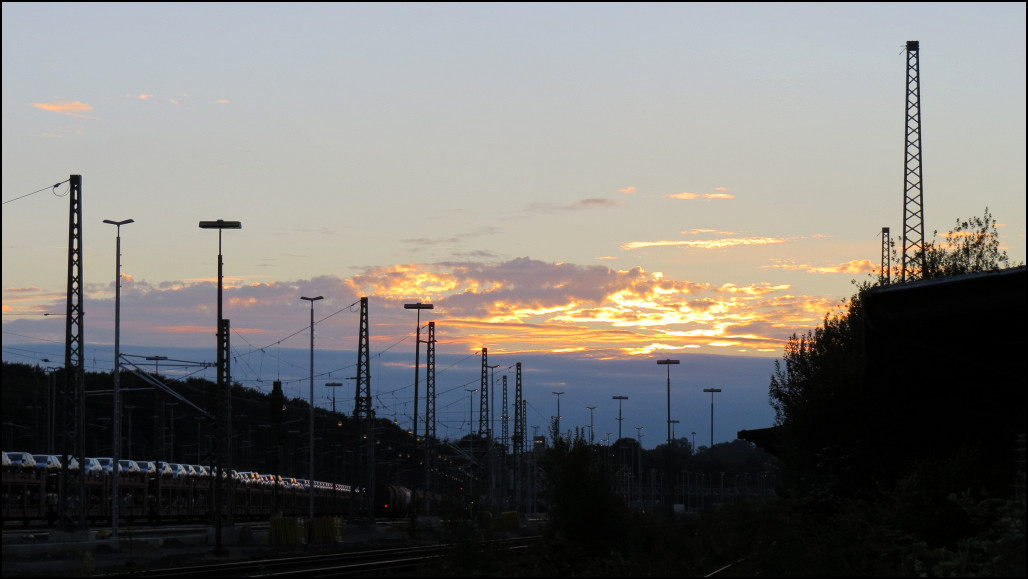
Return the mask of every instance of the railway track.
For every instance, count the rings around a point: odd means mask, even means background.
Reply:
[[[456,544],[433,544],[435,545],[408,546],[296,556],[270,557],[252,560],[161,568],[121,575],[156,577],[242,577],[247,576],[306,577],[384,575],[391,576],[421,576],[420,570],[433,562],[450,554]],[[492,546],[512,551],[526,548],[538,542],[539,536],[494,541]]]

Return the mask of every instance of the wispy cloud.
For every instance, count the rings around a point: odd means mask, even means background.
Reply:
[[[711,229],[694,229],[690,230],[681,231],[683,235],[710,234],[725,235],[735,235],[735,232],[724,231]]]
[[[618,190],[619,193],[626,194],[633,194],[637,191],[635,186],[628,186],[630,187],[623,188]]]
[[[761,269],[778,269],[788,271],[802,271],[819,274],[852,274],[873,273],[877,271],[878,267],[869,260],[853,260],[840,264],[825,266],[816,266],[808,264],[798,264],[783,261],[770,265],[761,266]]]
[[[573,211],[613,207],[619,206],[621,203],[616,200],[601,198],[586,198],[567,204],[562,205],[545,202],[536,202],[529,204],[528,209],[534,212]]]
[[[736,246],[763,245],[781,243],[785,242],[788,238],[760,237],[747,237],[743,238],[729,238],[709,240],[669,240],[647,241],[633,241],[620,244],[623,250],[632,250],[653,247],[686,247],[702,249],[718,249]]]
[[[725,192],[726,188],[721,187],[719,188],[715,188],[716,193],[705,193],[701,194],[689,192],[671,193],[663,195],[664,197],[682,200],[707,199],[735,199],[734,195]]]
[[[62,101],[51,103],[32,103],[33,107],[49,112],[52,112],[64,115],[92,119],[93,117],[83,114],[95,109],[92,106],[78,101]]]
[[[144,93],[139,94],[128,94],[124,97],[128,99],[141,100],[147,100],[152,99],[155,95]]]

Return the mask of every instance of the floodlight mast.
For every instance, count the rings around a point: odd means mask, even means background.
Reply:
[[[667,440],[668,450],[670,457],[670,466],[668,467],[669,483],[668,515],[669,519],[673,518],[673,496],[675,460],[672,442],[671,401],[670,403],[670,365],[678,365],[681,361],[674,359],[666,359],[662,360],[658,360],[657,364],[667,366]]]
[[[404,304],[404,309],[410,309],[417,310],[416,335],[415,375],[414,390],[414,406],[412,430],[412,440],[414,447],[414,456],[417,456],[418,428],[419,383],[419,365],[420,345],[421,341],[420,336],[420,311],[424,309],[434,309],[434,305],[430,303],[417,303]],[[412,476],[411,493],[412,491],[411,510],[411,515],[412,531],[416,523],[417,503],[415,492],[416,473]],[[416,471],[415,467],[412,472]]]
[[[222,511],[231,517],[231,509],[223,508],[229,502],[224,483],[231,485],[232,479],[224,475],[230,471],[232,430],[231,425],[231,379],[228,365],[229,339],[228,321],[223,318],[223,275],[222,230],[227,229],[241,229],[241,222],[220,219],[211,221],[199,221],[199,229],[218,229],[218,259],[217,306],[217,365],[218,369],[217,388],[222,399],[223,412],[224,416],[221,422],[215,414],[216,424],[222,424],[224,429],[220,442],[216,442],[217,448],[214,459],[217,475],[214,480],[214,491],[215,552],[223,553],[222,534],[223,518]]]
[[[113,376],[113,414],[112,427],[113,433],[112,458],[113,465],[112,488],[112,494],[114,498],[112,502],[112,537],[119,538],[119,532],[120,479],[121,439],[122,431],[121,418],[122,404],[120,384],[120,312],[121,278],[121,249],[120,226],[135,223],[133,219],[118,221],[104,219],[102,223],[116,225],[116,282],[114,356],[115,362]]]
[[[309,502],[309,516],[312,525],[314,518],[314,462],[315,458],[314,453],[314,302],[320,300],[324,299],[323,296],[309,297],[302,296],[301,299],[310,302],[310,351],[309,386],[310,390],[309,401],[309,478],[308,490]]]

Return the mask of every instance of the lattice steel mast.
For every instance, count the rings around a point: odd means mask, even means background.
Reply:
[[[513,441],[513,478],[515,486],[514,493],[519,507],[523,502],[522,497],[524,486],[521,476],[524,471],[522,464],[524,458],[525,422],[522,395],[522,373],[521,362],[516,363],[515,384],[514,407],[515,413],[514,418]]]
[[[924,256],[924,225],[922,179],[922,166],[921,105],[919,85],[919,41],[908,41],[906,46],[907,52],[906,109],[906,131],[904,187],[903,228],[901,266],[901,282],[923,278]]]
[[[69,197],[69,224],[65,361],[65,382],[62,397],[62,412],[64,429],[62,448],[64,452],[61,475],[62,482],[58,508],[61,524],[67,530],[77,527],[84,529],[86,525],[85,508],[89,505],[86,501],[84,466],[75,474],[68,469],[71,454],[68,449],[74,444],[75,452],[79,465],[85,465],[85,425],[84,342],[82,223],[82,181],[80,175],[71,175]],[[68,496],[77,495],[77,523],[72,521],[67,510]],[[71,488],[74,481],[75,485],[74,495]]]
[[[434,452],[434,442],[436,435],[436,421],[435,346],[436,341],[435,334],[435,322],[431,320],[428,324],[428,337],[426,341],[426,409],[425,418],[426,422],[425,431],[426,458],[425,465],[426,486],[425,499],[425,511],[426,515],[431,513],[432,501],[431,485],[432,459]]]
[[[363,465],[366,478],[365,506],[369,518],[373,521],[375,517],[374,508],[375,472],[374,449],[374,422],[375,414],[371,405],[369,328],[368,297],[360,297],[360,311],[357,370],[355,392],[355,405],[353,414],[355,431],[354,442],[354,463]],[[360,443],[364,440],[363,450]]]
[[[890,227],[882,227],[881,261],[879,281],[881,285],[889,285],[891,282],[891,262],[889,252],[891,243],[890,236]]]
[[[482,349],[480,391],[479,433],[479,436],[484,436],[487,440],[490,438],[489,423],[489,394],[488,373],[489,369],[487,348],[483,347]]]

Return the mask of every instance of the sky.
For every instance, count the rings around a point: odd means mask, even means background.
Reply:
[[[907,40],[920,41],[925,237],[988,209],[997,218],[1003,246],[1016,262],[1025,257],[1025,4],[834,4],[526,4],[103,4],[3,3],[2,114],[3,359],[38,364],[63,345],[68,233],[68,176],[82,174],[84,330],[89,370],[113,367],[116,229],[102,220],[135,220],[122,228],[121,345],[129,355],[214,360],[218,233],[197,228],[199,220],[239,220],[243,229],[224,232],[225,317],[232,321],[233,379],[266,391],[279,378],[304,399],[309,372],[310,296],[325,296],[315,304],[317,404],[331,405],[324,383],[352,377],[360,296],[368,296],[375,403],[379,415],[411,421],[416,314],[403,303],[433,303],[419,318],[437,326],[437,404],[452,414],[438,432],[453,438],[467,432],[468,392],[477,386],[483,347],[500,375],[521,361],[530,425],[545,431],[561,400],[562,427],[589,426],[591,405],[596,435],[617,429],[615,395],[628,395],[623,436],[642,434],[646,448],[666,440],[668,369],[658,359],[679,359],[671,369],[671,417],[701,445],[710,440],[710,388],[717,388],[714,442],[733,440],[738,430],[772,425],[766,385],[790,335],[813,328],[879,266],[882,226],[902,231]]]

